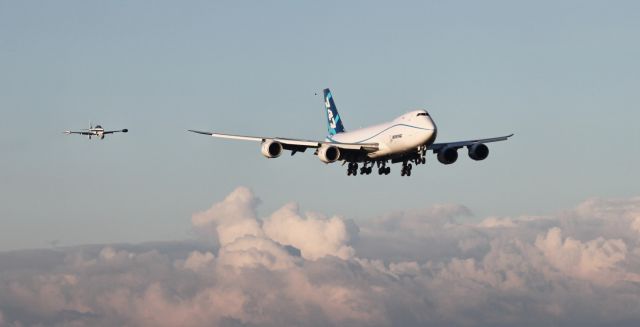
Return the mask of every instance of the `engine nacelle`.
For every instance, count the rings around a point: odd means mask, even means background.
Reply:
[[[457,148],[444,148],[438,152],[437,158],[440,163],[447,165],[454,163],[458,158]]]
[[[483,160],[487,158],[489,153],[489,151],[488,147],[484,144],[480,143],[476,143],[468,147],[468,153],[470,158],[477,161]]]
[[[327,163],[332,163],[340,159],[341,157],[341,153],[340,149],[334,146],[328,145],[322,145],[318,150],[318,154],[317,152],[318,157],[322,162]]]
[[[267,140],[263,142],[261,147],[261,151],[264,156],[268,158],[275,158],[279,157],[282,153],[283,149],[283,147],[281,143],[273,140]]]

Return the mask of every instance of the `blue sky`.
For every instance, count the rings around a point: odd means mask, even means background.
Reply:
[[[192,213],[208,208],[239,185],[250,187],[261,197],[265,214],[289,201],[297,201],[303,209],[359,219],[407,208],[423,208],[440,202],[467,205],[479,217],[550,213],[592,197],[625,197],[637,195],[637,165],[640,160],[638,90],[640,83],[640,4],[633,1],[536,1],[362,2],[156,1],[0,1],[0,215],[0,250],[46,246],[55,239],[66,245],[108,242],[134,242],[188,238]],[[432,157],[409,178],[401,178],[397,168],[387,177],[347,178],[343,167],[325,166],[309,153],[270,161],[261,156],[257,144],[214,140],[185,132],[190,128],[249,134],[323,139],[326,132],[321,98],[313,94],[330,86],[347,130],[384,121],[416,108],[428,108],[439,128],[439,142],[516,133],[511,141],[493,145],[488,160],[474,163],[464,155],[454,166],[442,166]],[[97,141],[60,134],[67,129],[86,128],[90,120],[107,128],[130,128],[130,133]]]

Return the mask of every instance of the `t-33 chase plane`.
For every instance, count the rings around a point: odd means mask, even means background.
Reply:
[[[110,134],[121,132],[126,133],[128,132],[128,129],[105,131],[103,127],[99,125],[94,126],[90,122],[90,127],[87,129],[83,129],[80,131],[66,131],[63,133],[68,134],[75,134],[86,135],[90,139],[94,136],[98,137],[100,139],[104,139],[105,135]]]
[[[275,137],[257,137],[188,130],[192,132],[220,138],[261,142],[261,151],[266,158],[277,158],[286,150],[291,151],[291,155],[311,148],[315,149],[315,153],[322,162],[329,163],[340,161],[348,165],[347,175],[357,175],[359,162],[363,164],[359,171],[361,175],[370,175],[375,165],[378,169],[378,175],[388,175],[390,171],[389,163],[402,163],[401,176],[410,176],[413,165],[425,164],[428,149],[433,151],[441,163],[446,165],[454,163],[458,157],[458,149],[466,147],[470,158],[477,161],[487,158],[489,151],[486,143],[506,140],[513,135],[482,139],[443,143],[435,143],[437,132],[436,125],[426,110],[419,110],[408,112],[389,122],[351,131],[346,131],[330,90],[324,89],[324,98],[327,116],[329,134],[324,141],[315,141]]]

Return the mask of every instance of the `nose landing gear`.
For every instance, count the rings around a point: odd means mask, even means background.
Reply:
[[[426,146],[419,146],[417,152],[417,157],[412,160],[415,165],[425,164],[426,162],[426,154],[427,150]]]

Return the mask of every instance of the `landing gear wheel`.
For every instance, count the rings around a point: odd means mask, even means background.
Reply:
[[[412,164],[405,161],[403,164],[401,172],[401,176],[409,176],[411,175],[411,171],[413,166]]]
[[[348,164],[347,175],[350,176],[356,176],[357,174],[358,167],[357,163],[351,162]]]

